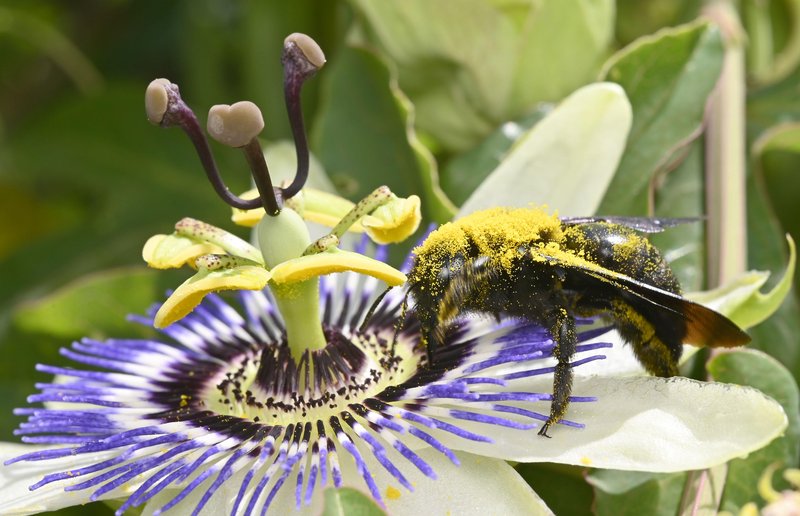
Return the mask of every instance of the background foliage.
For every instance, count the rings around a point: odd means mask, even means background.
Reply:
[[[182,216],[193,216],[234,231],[227,209],[208,186],[190,146],[179,131],[156,130],[145,121],[142,102],[145,85],[154,77],[170,77],[201,117],[209,105],[249,99],[261,106],[268,124],[262,136],[271,142],[290,137],[283,106],[279,57],[284,36],[297,30],[312,35],[326,52],[329,62],[303,96],[315,155],[339,191],[355,200],[385,181],[399,194],[421,193],[427,218],[446,221],[528,129],[573,89],[599,79],[620,83],[631,100],[635,118],[622,161],[599,210],[604,214],[688,216],[707,214],[706,226],[747,236],[747,267],[778,272],[786,261],[784,230],[800,238],[800,176],[800,0],[722,2],[736,10],[712,24],[694,21],[711,4],[698,0],[544,0],[327,1],[261,2],[255,0],[109,1],[4,0],[0,5],[0,353],[0,413],[9,415],[44,377],[33,370],[36,363],[59,363],[58,347],[83,336],[146,336],[150,330],[125,322],[123,314],[143,312],[181,277],[148,271],[140,262],[140,246],[152,233],[165,232]],[[756,386],[783,403],[792,422],[786,436],[748,459],[731,463],[726,474],[705,473],[712,482],[698,483],[697,474],[645,475],[545,465],[521,465],[518,470],[557,513],[674,513],[706,498],[714,479],[725,478],[707,502],[733,512],[748,501],[759,501],[754,482],[770,462],[798,466],[797,379],[800,375],[800,311],[793,293],[776,316],[751,330],[754,350],[713,357],[708,370],[713,378]],[[746,217],[747,229],[720,217],[710,163],[717,150],[703,130],[707,101],[720,76],[726,48],[746,43],[746,69],[739,81],[746,90],[746,109],[741,127],[748,202],[735,208]],[[689,291],[713,286],[707,272],[746,253],[707,250],[704,226],[698,223],[661,235],[659,241]],[[249,186],[243,160],[229,149],[214,147],[227,182],[237,192]],[[0,439],[9,441],[20,418],[0,416]],[[90,510],[104,515],[106,506],[94,504]],[[737,15],[745,32],[737,32]]]

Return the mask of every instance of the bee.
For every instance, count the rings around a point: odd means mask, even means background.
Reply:
[[[573,375],[570,360],[576,350],[576,317],[600,317],[615,328],[647,371],[653,375],[668,377],[679,374],[678,365],[684,342],[708,347],[735,347],[749,343],[750,337],[725,316],[682,297],[679,282],[659,251],[641,234],[661,231],[687,219],[605,218],[559,218],[539,208],[495,208],[477,212],[437,228],[414,252],[414,261],[408,275],[409,289],[421,327],[421,341],[427,348],[429,360],[435,359],[435,352],[443,343],[448,326],[459,316],[469,313],[522,318],[539,324],[550,331],[555,344],[553,355],[556,359],[551,406],[549,417],[538,433],[547,437],[548,428],[562,419],[568,407]]]

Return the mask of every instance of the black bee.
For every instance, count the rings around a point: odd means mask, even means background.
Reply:
[[[478,212],[440,227],[414,250],[415,258],[408,279],[421,329],[421,341],[427,346],[429,359],[443,342],[448,325],[459,315],[473,313],[518,317],[537,322],[550,330],[555,343],[554,356],[558,361],[555,371],[550,415],[538,434],[546,436],[548,428],[559,421],[566,412],[572,387],[571,358],[576,349],[575,317],[600,316],[614,326],[626,342],[632,345],[636,357],[651,374],[664,377],[677,375],[683,343],[714,347],[734,347],[749,343],[750,337],[723,315],[681,297],[680,285],[662,255],[640,232],[656,232],[683,221],[675,219],[615,218],[559,218],[540,209],[513,209],[497,208]]]

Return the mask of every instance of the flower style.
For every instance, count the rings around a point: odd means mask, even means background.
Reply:
[[[61,351],[80,368],[40,365],[37,370],[56,376],[28,400],[45,406],[16,410],[29,419],[16,432],[35,450],[2,453],[0,513],[25,514],[96,500],[120,499],[117,514],[142,505],[147,513],[234,514],[320,512],[325,487],[357,487],[382,506],[396,512],[442,511],[547,512],[547,508],[504,460],[539,461],[645,471],[676,471],[709,467],[763,446],[786,428],[786,417],[779,405],[756,390],[687,380],[644,377],[619,378],[620,355],[630,355],[598,321],[582,320],[576,353],[570,364],[575,374],[573,403],[549,440],[534,431],[548,419],[552,385],[554,342],[547,331],[525,319],[460,317],[444,330],[442,343],[430,356],[420,341],[419,322],[406,287],[381,292],[380,281],[402,286],[413,257],[398,271],[387,265],[384,245],[369,253],[366,237],[354,253],[337,248],[346,230],[364,231],[377,243],[398,242],[415,231],[419,221],[419,199],[399,199],[383,187],[356,205],[303,188],[309,160],[299,112],[299,85],[325,61],[320,51],[303,36],[286,38],[287,101],[298,151],[298,172],[289,186],[273,187],[256,136],[264,122],[249,103],[212,109],[208,131],[222,142],[243,149],[254,174],[257,191],[237,198],[220,181],[208,145],[173,84],[159,79],[148,88],[147,111],[152,122],[182,127],[190,137],[218,194],[237,210],[233,217],[256,227],[259,248],[213,226],[191,219],[180,220],[172,234],[149,239],[142,254],[150,265],[161,268],[191,266],[197,272],[148,315],[133,320],[160,328],[161,338],[143,340],[82,340]],[[301,217],[334,226],[330,233],[313,242]],[[214,292],[236,289],[237,303],[228,302]]]

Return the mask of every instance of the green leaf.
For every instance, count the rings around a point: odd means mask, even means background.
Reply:
[[[661,218],[698,217],[698,221],[680,225],[663,232],[650,235],[650,239],[661,252],[678,278],[684,291],[700,290],[705,287],[704,279],[705,263],[705,233],[702,218],[705,209],[704,186],[704,159],[702,142],[698,140],[685,149],[686,154],[678,167],[664,174],[659,181],[659,186],[655,200],[655,216]]]
[[[552,104],[539,106],[535,112],[514,122],[507,122],[493,132],[477,146],[459,155],[448,161],[442,173],[442,188],[453,202],[457,204],[463,204],[466,200],[494,169],[499,165],[511,148],[514,143],[522,137],[552,109]]]
[[[800,68],[778,83],[754,91],[748,94],[747,103],[747,138],[749,143],[753,142],[777,125],[800,121],[800,98],[797,94],[797,90],[800,85]]]
[[[747,188],[748,194],[747,211],[748,256],[750,267],[762,270],[777,271],[784,267],[787,257],[783,241],[785,235],[769,204],[763,185],[756,174],[751,173],[747,179]],[[800,378],[800,308],[795,291],[785,299],[775,315],[748,331],[753,338],[752,347],[765,351],[780,361],[793,372],[796,378]]]
[[[733,281],[716,289],[692,294],[691,298],[696,301],[709,306],[725,314],[740,326],[746,328],[756,325],[770,317],[779,307],[790,292],[793,281],[796,262],[796,253],[794,241],[787,234],[787,240],[790,251],[789,261],[783,276],[775,286],[766,294],[760,292],[760,288],[764,285],[769,277],[769,273],[757,271],[752,271],[742,274]]]
[[[345,487],[339,489],[329,488],[324,491],[324,504],[322,516],[378,516],[386,514],[369,496],[356,489]]]
[[[521,463],[516,465],[515,469],[536,492],[555,514],[590,514],[593,506],[593,494],[592,489],[586,482],[584,478],[586,468],[550,463]],[[570,496],[564,496],[567,492]]]
[[[434,159],[413,134],[412,107],[393,84],[390,70],[373,53],[359,48],[345,47],[327,70],[324,99],[312,138],[317,155],[331,178],[345,195],[354,200],[362,199],[384,181],[399,197],[423,193],[425,216],[444,222],[452,216],[454,209],[439,188]]]
[[[794,71],[800,61],[800,0],[786,0],[766,3],[750,0],[743,3],[742,7],[748,38],[748,61],[755,80],[761,83],[778,81]]]
[[[548,0],[543,2],[518,2],[515,9],[497,1],[493,2],[511,18],[518,30],[516,37],[517,60],[515,66],[512,91],[506,107],[506,114],[521,113],[542,100],[554,101],[561,99],[568,93],[594,79],[613,37],[615,2],[607,0],[581,0],[566,2],[562,0]]]
[[[800,124],[794,122],[781,124],[770,128],[754,142],[752,150],[755,165],[754,172],[768,197],[770,206],[784,229],[797,238],[800,237],[800,206],[797,202],[794,193],[800,190],[800,174],[797,169],[800,165]]]
[[[577,90],[517,141],[507,156],[485,181],[472,194],[461,208],[459,214],[463,215],[497,205],[525,207],[532,203],[545,204],[565,215],[589,215],[593,214],[614,174],[626,141],[631,122],[630,105],[621,88],[611,83],[595,83]]]
[[[582,0],[567,3],[560,0],[526,1],[441,0],[434,3],[424,0],[389,0],[378,2],[351,0],[365,21],[367,38],[398,66],[400,86],[418,109],[418,128],[431,135],[448,150],[463,150],[473,145],[506,120],[518,118],[538,102],[558,100],[570,91],[592,79],[612,37],[614,5],[611,1]]]
[[[93,335],[119,334],[129,330],[132,326],[124,317],[131,313],[143,313],[160,293],[158,285],[159,272],[140,267],[132,267],[106,271],[85,276],[68,284],[43,298],[21,305],[13,314],[13,322],[23,331],[42,333],[67,339]]]
[[[672,516],[676,514],[686,477],[686,473],[662,474],[656,474],[641,472],[628,472],[609,470],[595,470],[587,476],[587,481],[594,487],[595,497],[595,514],[599,516],[612,516],[637,515],[644,514],[658,516]]]
[[[764,448],[752,453],[746,458],[730,461],[722,509],[736,513],[746,502],[758,500],[757,482],[766,467],[774,462],[779,462],[788,467],[797,467],[800,448],[800,394],[796,382],[789,371],[772,357],[756,350],[738,350],[731,352],[718,354],[708,364],[708,371],[715,380],[754,387],[772,397],[782,405],[788,417],[789,425],[783,436],[775,440]]]
[[[692,139],[699,135],[706,101],[716,82],[722,65],[723,47],[718,29],[703,22],[662,30],[651,36],[643,37],[614,55],[605,65],[604,80],[617,82],[625,89],[633,108],[633,123],[626,150],[616,174],[598,211],[605,214],[640,215],[648,212],[648,190],[653,176],[670,163],[675,155]]]

